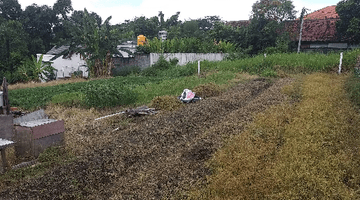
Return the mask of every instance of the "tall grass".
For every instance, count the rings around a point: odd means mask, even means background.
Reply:
[[[11,105],[21,107],[27,109],[33,109],[47,105],[52,100],[53,96],[65,93],[83,92],[85,85],[90,86],[96,85],[106,88],[110,85],[121,88],[128,88],[139,94],[139,100],[133,99],[126,100],[126,104],[138,104],[149,103],[152,98],[156,96],[169,95],[178,95],[185,88],[191,88],[199,84],[207,83],[213,81],[212,79],[218,76],[227,81],[235,77],[234,73],[248,73],[252,75],[257,75],[275,77],[288,73],[301,73],[324,72],[337,71],[340,56],[338,53],[320,54],[314,54],[302,53],[298,54],[293,53],[289,54],[273,54],[266,57],[259,55],[251,58],[247,58],[236,60],[228,60],[217,62],[201,61],[201,73],[206,74],[214,72],[218,72],[217,74],[206,79],[198,79],[194,75],[197,71],[197,62],[189,63],[184,66],[177,66],[173,65],[164,59],[155,65],[144,70],[138,74],[132,74],[129,76],[100,80],[52,86],[53,87],[33,88],[29,88],[17,90],[10,90],[10,100]],[[357,56],[360,54],[360,50],[344,52],[343,70],[348,71],[355,66]],[[118,97],[110,98],[114,102],[119,98],[118,104],[122,100]],[[114,103],[108,104],[106,102],[102,105],[115,105]],[[110,92],[109,97],[116,95]],[[76,102],[76,99],[72,99],[71,102]],[[219,79],[213,82],[221,82]],[[91,95],[91,91],[87,94]]]
[[[265,58],[264,55],[259,55],[254,57],[241,59],[237,60],[231,60],[219,62],[203,62],[202,68],[207,69],[214,69],[230,71],[237,72],[246,72],[256,74],[261,74],[264,70],[268,70],[270,69],[276,71],[282,70],[288,73],[300,73],[323,72],[327,72],[331,71],[335,69],[339,66],[340,54],[336,53],[323,54],[313,53],[315,54],[303,53],[298,54],[294,53],[286,53],[282,54],[276,54],[268,55]],[[349,70],[355,66],[356,60],[356,56],[360,54],[360,50],[353,51],[344,52],[344,56],[342,68],[345,70]]]
[[[301,96],[302,101],[294,105],[285,104],[271,108],[264,113],[257,115],[253,124],[244,132],[232,138],[223,149],[217,152],[209,163],[214,172],[208,179],[208,186],[202,190],[193,193],[192,199],[359,199],[360,167],[360,156],[359,152],[360,136],[358,132],[360,125],[360,116],[353,108],[343,88],[347,76],[342,76],[316,73],[305,77],[301,89],[301,95],[290,95]],[[287,89],[291,93],[297,90]]]

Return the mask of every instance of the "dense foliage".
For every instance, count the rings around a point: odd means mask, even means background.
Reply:
[[[160,39],[155,38],[151,40],[147,40],[147,43],[143,46],[139,46],[138,50],[147,53],[228,53],[236,51],[235,45],[229,42],[218,41],[205,38],[197,38],[191,37],[193,38],[178,38],[170,39],[163,41]]]
[[[275,47],[268,52],[285,52],[289,50],[287,41],[281,43],[276,32],[282,20],[292,19],[295,12],[291,1],[286,0],[276,1],[260,0],[253,5],[253,14],[249,27],[235,28],[225,24],[219,16],[207,16],[197,19],[191,19],[183,21],[179,20],[180,11],[166,18],[164,13],[160,11],[158,15],[149,18],[142,16],[113,25],[110,24],[110,17],[103,21],[100,16],[93,12],[74,10],[71,0],[58,0],[51,6],[32,4],[23,10],[17,0],[1,0],[0,7],[0,78],[6,76],[9,82],[25,82],[33,79],[28,77],[31,70],[26,63],[36,54],[43,54],[47,52],[55,45],[66,45],[70,48],[62,53],[80,52],[87,61],[91,74],[101,76],[110,74],[112,68],[110,55],[119,53],[117,46],[124,40],[136,40],[137,36],[141,34],[146,36],[149,40],[148,46],[140,50],[144,52],[194,52],[198,53],[219,52],[231,52],[238,51],[244,54],[256,54],[264,50],[268,47]],[[168,40],[162,43],[156,38],[159,30],[166,30],[168,34]]]
[[[356,0],[342,0],[337,4],[336,11],[339,15],[340,19],[341,20],[337,22],[337,31],[339,35],[340,39],[349,41],[353,43],[359,43],[360,41],[360,28],[359,30],[360,24],[360,1]]]

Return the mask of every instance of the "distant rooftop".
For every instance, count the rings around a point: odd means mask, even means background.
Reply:
[[[313,12],[305,16],[304,19],[308,20],[325,19],[335,19],[339,18],[339,16],[336,11],[336,5],[332,5],[319,10]]]
[[[249,25],[250,24],[250,20],[241,20],[239,21],[230,21],[226,22],[226,24],[234,27],[241,27],[245,26],[245,27]]]
[[[123,57],[125,58],[132,57],[134,56],[125,51],[126,50],[127,50],[131,52],[135,54],[137,45],[135,41],[127,41],[117,46],[117,47],[121,55],[112,55],[115,57]],[[64,45],[62,46],[55,46],[44,55],[44,62],[45,60],[47,61],[51,59],[53,57],[46,57],[46,55],[57,55],[61,53],[66,50],[68,50],[70,46]]]
[[[62,45],[64,46],[55,46],[50,50],[45,54],[47,55],[56,55],[61,53],[65,50],[69,49],[70,46]]]

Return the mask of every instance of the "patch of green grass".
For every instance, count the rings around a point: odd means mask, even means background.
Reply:
[[[56,104],[58,104],[66,106],[73,106],[84,105],[85,94],[81,92],[66,92],[53,96],[51,102],[51,103]]]
[[[11,90],[9,92],[10,105],[22,108],[28,110],[34,110],[40,107],[44,107],[45,106],[52,101],[53,97],[65,93],[74,93],[79,92],[91,94],[91,92],[95,90],[94,88],[100,88],[104,89],[109,88],[130,88],[130,89],[139,85],[143,85],[149,82],[157,83],[165,79],[163,78],[153,77],[129,76],[127,77],[119,77],[108,79],[92,80],[94,81],[83,82],[64,84],[47,87],[40,87]],[[69,95],[64,95],[69,97],[74,94]],[[122,104],[122,102],[120,101],[117,103]]]

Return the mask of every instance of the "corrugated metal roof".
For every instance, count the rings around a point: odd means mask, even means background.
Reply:
[[[1,148],[1,147],[5,147],[9,145],[14,144],[14,143],[15,142],[4,139],[0,138],[0,150]]]
[[[40,126],[46,124],[52,123],[58,121],[54,119],[39,119],[37,120],[25,122],[20,123],[20,126],[32,128],[33,127]]]
[[[137,46],[136,42],[132,41],[127,41],[117,46],[118,49],[122,55],[113,55],[116,57],[123,57],[127,58],[130,57],[134,57],[127,52],[120,49],[126,49],[133,53],[137,52],[136,51],[136,46]],[[46,55],[56,55],[61,53],[65,50],[69,49],[69,46],[65,45],[59,47],[58,46],[54,46],[51,50],[46,53]]]
[[[54,46],[51,50],[46,53],[48,55],[55,55],[59,54],[68,49],[69,49],[70,46],[64,45],[59,47],[58,46]]]

